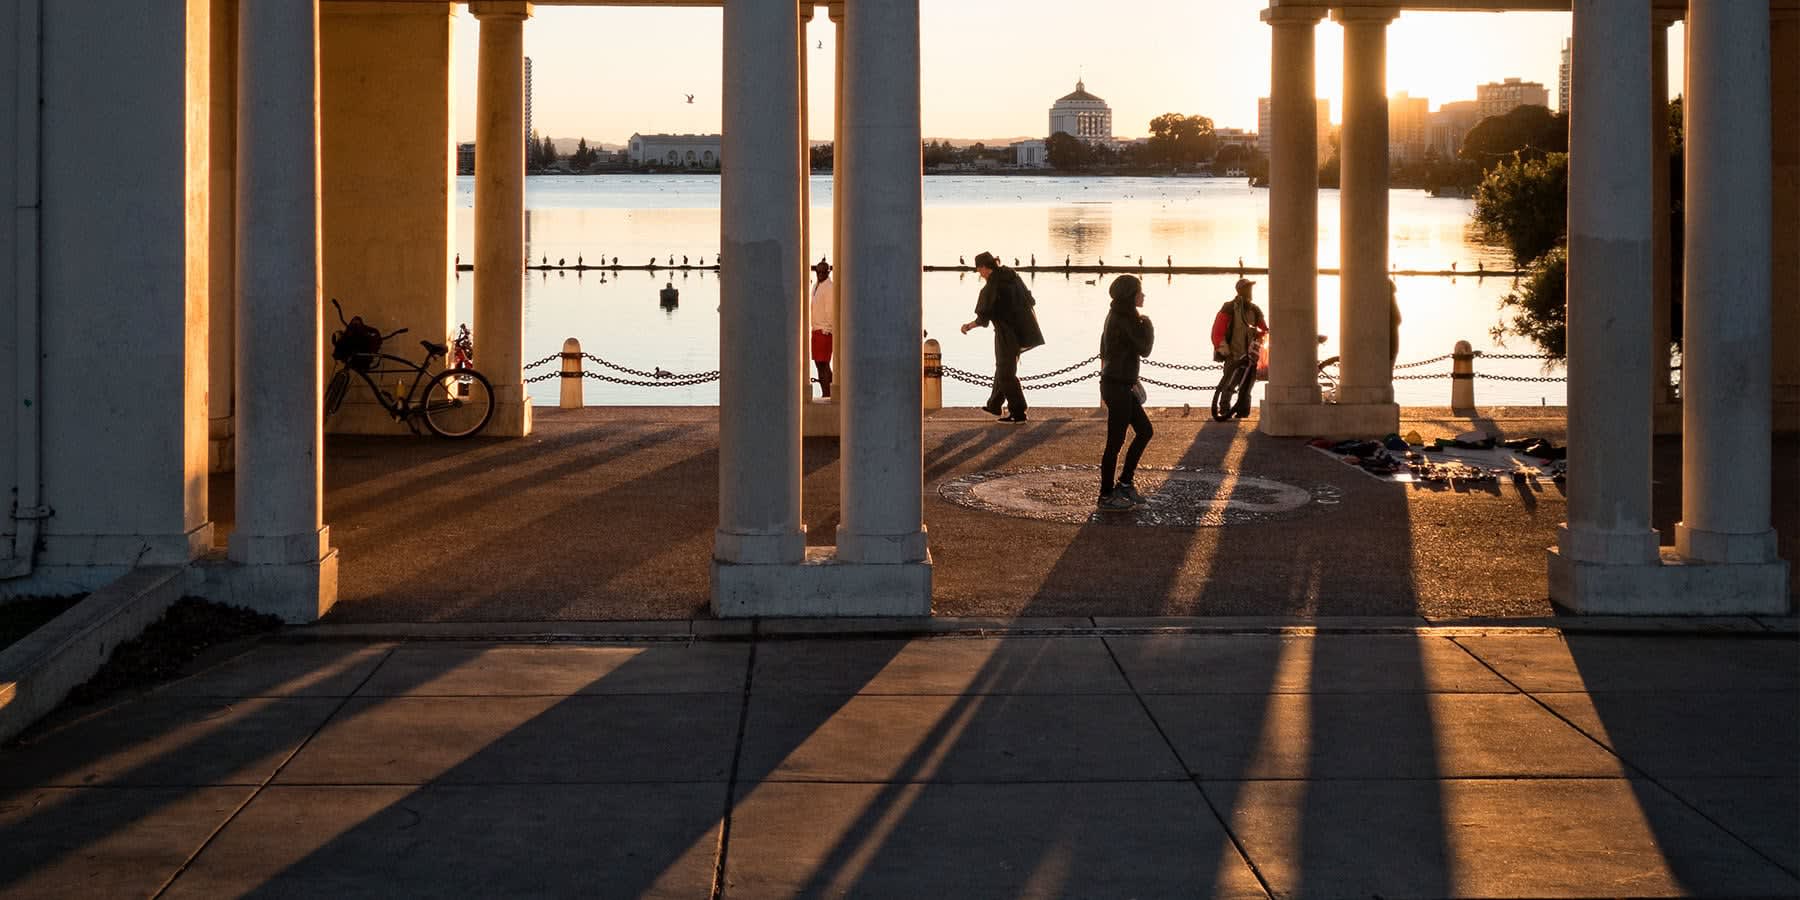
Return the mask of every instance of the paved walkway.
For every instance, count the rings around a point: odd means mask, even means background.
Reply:
[[[1034,409],[1030,425],[1002,426],[974,410],[940,410],[925,421],[925,509],[935,567],[935,614],[955,616],[1270,616],[1412,615],[1433,618],[1548,614],[1545,554],[1566,514],[1561,490],[1550,483],[1454,490],[1418,488],[1378,481],[1292,439],[1266,438],[1250,422],[1213,423],[1202,411],[1152,410],[1156,431],[1143,464],[1222,473],[1242,495],[1251,479],[1331,491],[1336,503],[1311,505],[1268,521],[1231,522],[1221,527],[1126,527],[1106,522],[1072,524],[1009,517],[951,502],[939,493],[945,485],[980,474],[1097,463],[1104,441],[1104,418],[1094,410]],[[327,443],[326,517],[341,555],[340,600],[329,619],[342,622],[402,622],[684,619],[708,614],[710,557],[717,518],[716,408],[538,409],[535,435],[523,440],[442,441],[333,436]],[[834,439],[809,439],[805,444],[804,515],[811,543],[832,543],[838,523],[838,445]],[[1427,439],[1482,427],[1564,441],[1560,409],[1495,410],[1491,419],[1454,418],[1445,411],[1409,409],[1402,430],[1417,429]],[[1784,558],[1800,560],[1800,468],[1776,462],[1774,510]],[[1667,539],[1679,514],[1679,440],[1658,444],[1655,516]],[[213,507],[219,541],[230,533],[230,479],[213,479]],[[1800,444],[1789,437],[1777,446],[1778,462],[1800,457]],[[1092,472],[1074,479],[1084,491]]]
[[[1800,895],[1800,645],[1791,633],[1725,637],[1568,637],[1536,630],[1337,635],[1072,632],[1062,637],[673,640],[638,643],[270,642],[117,708],[48,724],[0,756],[0,895],[26,897],[419,896],[794,897],[1553,896]]]

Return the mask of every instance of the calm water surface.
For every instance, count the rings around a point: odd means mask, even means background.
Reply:
[[[1137,262],[1204,266],[1267,265],[1268,191],[1248,188],[1241,179],[988,177],[933,177],[925,178],[924,255],[927,265],[952,265],[986,248],[1009,261]],[[526,360],[558,352],[565,337],[578,337],[586,351],[635,368],[685,372],[717,369],[719,283],[715,273],[530,273],[525,274]],[[527,180],[527,255],[534,262],[618,257],[622,265],[686,256],[711,262],[719,250],[719,180],[710,176],[551,176]],[[1469,340],[1477,349],[1498,350],[1488,336],[1510,278],[1398,278],[1403,314],[1400,363],[1446,354],[1457,340]],[[1468,226],[1471,201],[1430,198],[1420,191],[1392,191],[1390,260],[1400,269],[1507,268],[1505,251],[1482,243]],[[1094,354],[1107,303],[1105,277],[1041,273],[1028,279],[1048,344],[1025,354],[1023,375],[1059,368]],[[1147,276],[1145,311],[1159,326],[1155,359],[1185,363],[1209,362],[1208,330],[1214,313],[1231,295],[1234,276]],[[991,335],[984,329],[961,335],[982,282],[973,274],[927,273],[924,277],[924,325],[943,345],[945,364],[981,372],[991,369]],[[588,404],[716,404],[717,384],[686,388],[639,388],[587,382]],[[1563,404],[1563,385],[1477,382],[1477,399],[1483,404]],[[810,260],[830,255],[832,179],[813,177]],[[1338,194],[1320,192],[1321,265],[1335,267],[1338,251]],[[1328,338],[1321,355],[1337,354],[1338,279],[1321,275],[1319,326]],[[1027,393],[1033,404],[1083,406],[1097,403],[1097,387],[1091,382]],[[1444,380],[1396,382],[1396,393],[1404,404],[1447,405],[1450,387]],[[472,260],[472,178],[458,178],[457,250]],[[946,405],[979,405],[986,391],[945,379]],[[1536,361],[1483,361],[1479,371],[1519,375],[1542,374]],[[1207,393],[1152,388],[1152,405],[1207,402]],[[471,319],[473,279],[466,272],[457,280],[457,321]],[[679,309],[660,308],[656,293],[670,279],[682,291]],[[1160,380],[1198,384],[1210,374],[1147,371]],[[553,381],[531,386],[537,403],[556,403],[559,386]],[[1259,276],[1258,300],[1267,308],[1266,279]],[[1516,341],[1504,350],[1529,353],[1535,349]],[[1449,371],[1447,361],[1415,372]]]

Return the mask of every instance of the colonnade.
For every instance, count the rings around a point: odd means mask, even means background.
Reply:
[[[1570,137],[1567,309],[1569,469],[1568,518],[1548,559],[1552,599],[1580,612],[1685,613],[1781,612],[1787,608],[1787,564],[1777,556],[1771,513],[1772,426],[1800,397],[1792,361],[1772,370],[1771,332],[1778,329],[1791,341],[1799,295],[1795,214],[1797,4],[1756,0],[1691,0],[1683,11],[1664,4],[1574,0],[1573,110]],[[1341,223],[1342,392],[1338,404],[1323,403],[1314,384],[1317,256],[1313,43],[1323,5],[1276,3],[1263,16],[1272,28],[1273,158],[1271,162],[1270,308],[1273,362],[1261,427],[1274,435],[1381,434],[1398,424],[1388,360],[1385,32],[1397,9],[1340,7],[1329,12],[1344,28]],[[1687,18],[1682,382],[1682,516],[1669,547],[1651,523],[1651,452],[1657,414],[1676,409],[1669,361],[1672,288],[1666,107],[1668,27]]]

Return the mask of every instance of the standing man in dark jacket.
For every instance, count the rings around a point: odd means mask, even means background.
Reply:
[[[1133,485],[1136,466],[1154,431],[1142,405],[1143,396],[1139,382],[1139,360],[1151,353],[1155,333],[1150,319],[1138,312],[1146,299],[1139,278],[1122,274],[1109,285],[1111,304],[1103,328],[1099,351],[1101,362],[1100,395],[1107,409],[1107,435],[1101,465],[1100,493],[1097,505],[1101,510],[1126,510],[1145,501]],[[1115,486],[1114,471],[1127,426],[1135,433],[1126,454],[1123,467]]]
[[[983,251],[975,258],[975,268],[985,284],[979,295],[974,320],[960,327],[963,334],[976,327],[992,326],[994,330],[995,370],[993,387],[984,410],[1001,418],[997,421],[1013,424],[1026,422],[1026,403],[1017,373],[1020,353],[1045,343],[1033,309],[1035,301],[1015,271],[1001,265],[993,254]],[[1000,417],[1002,400],[1008,408],[1006,415]]]

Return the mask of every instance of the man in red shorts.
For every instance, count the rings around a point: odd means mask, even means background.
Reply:
[[[835,316],[835,285],[830,276],[833,267],[822,258],[813,268],[818,278],[810,303],[811,339],[810,343],[811,357],[817,370],[822,399],[830,398],[833,379],[831,365]]]

